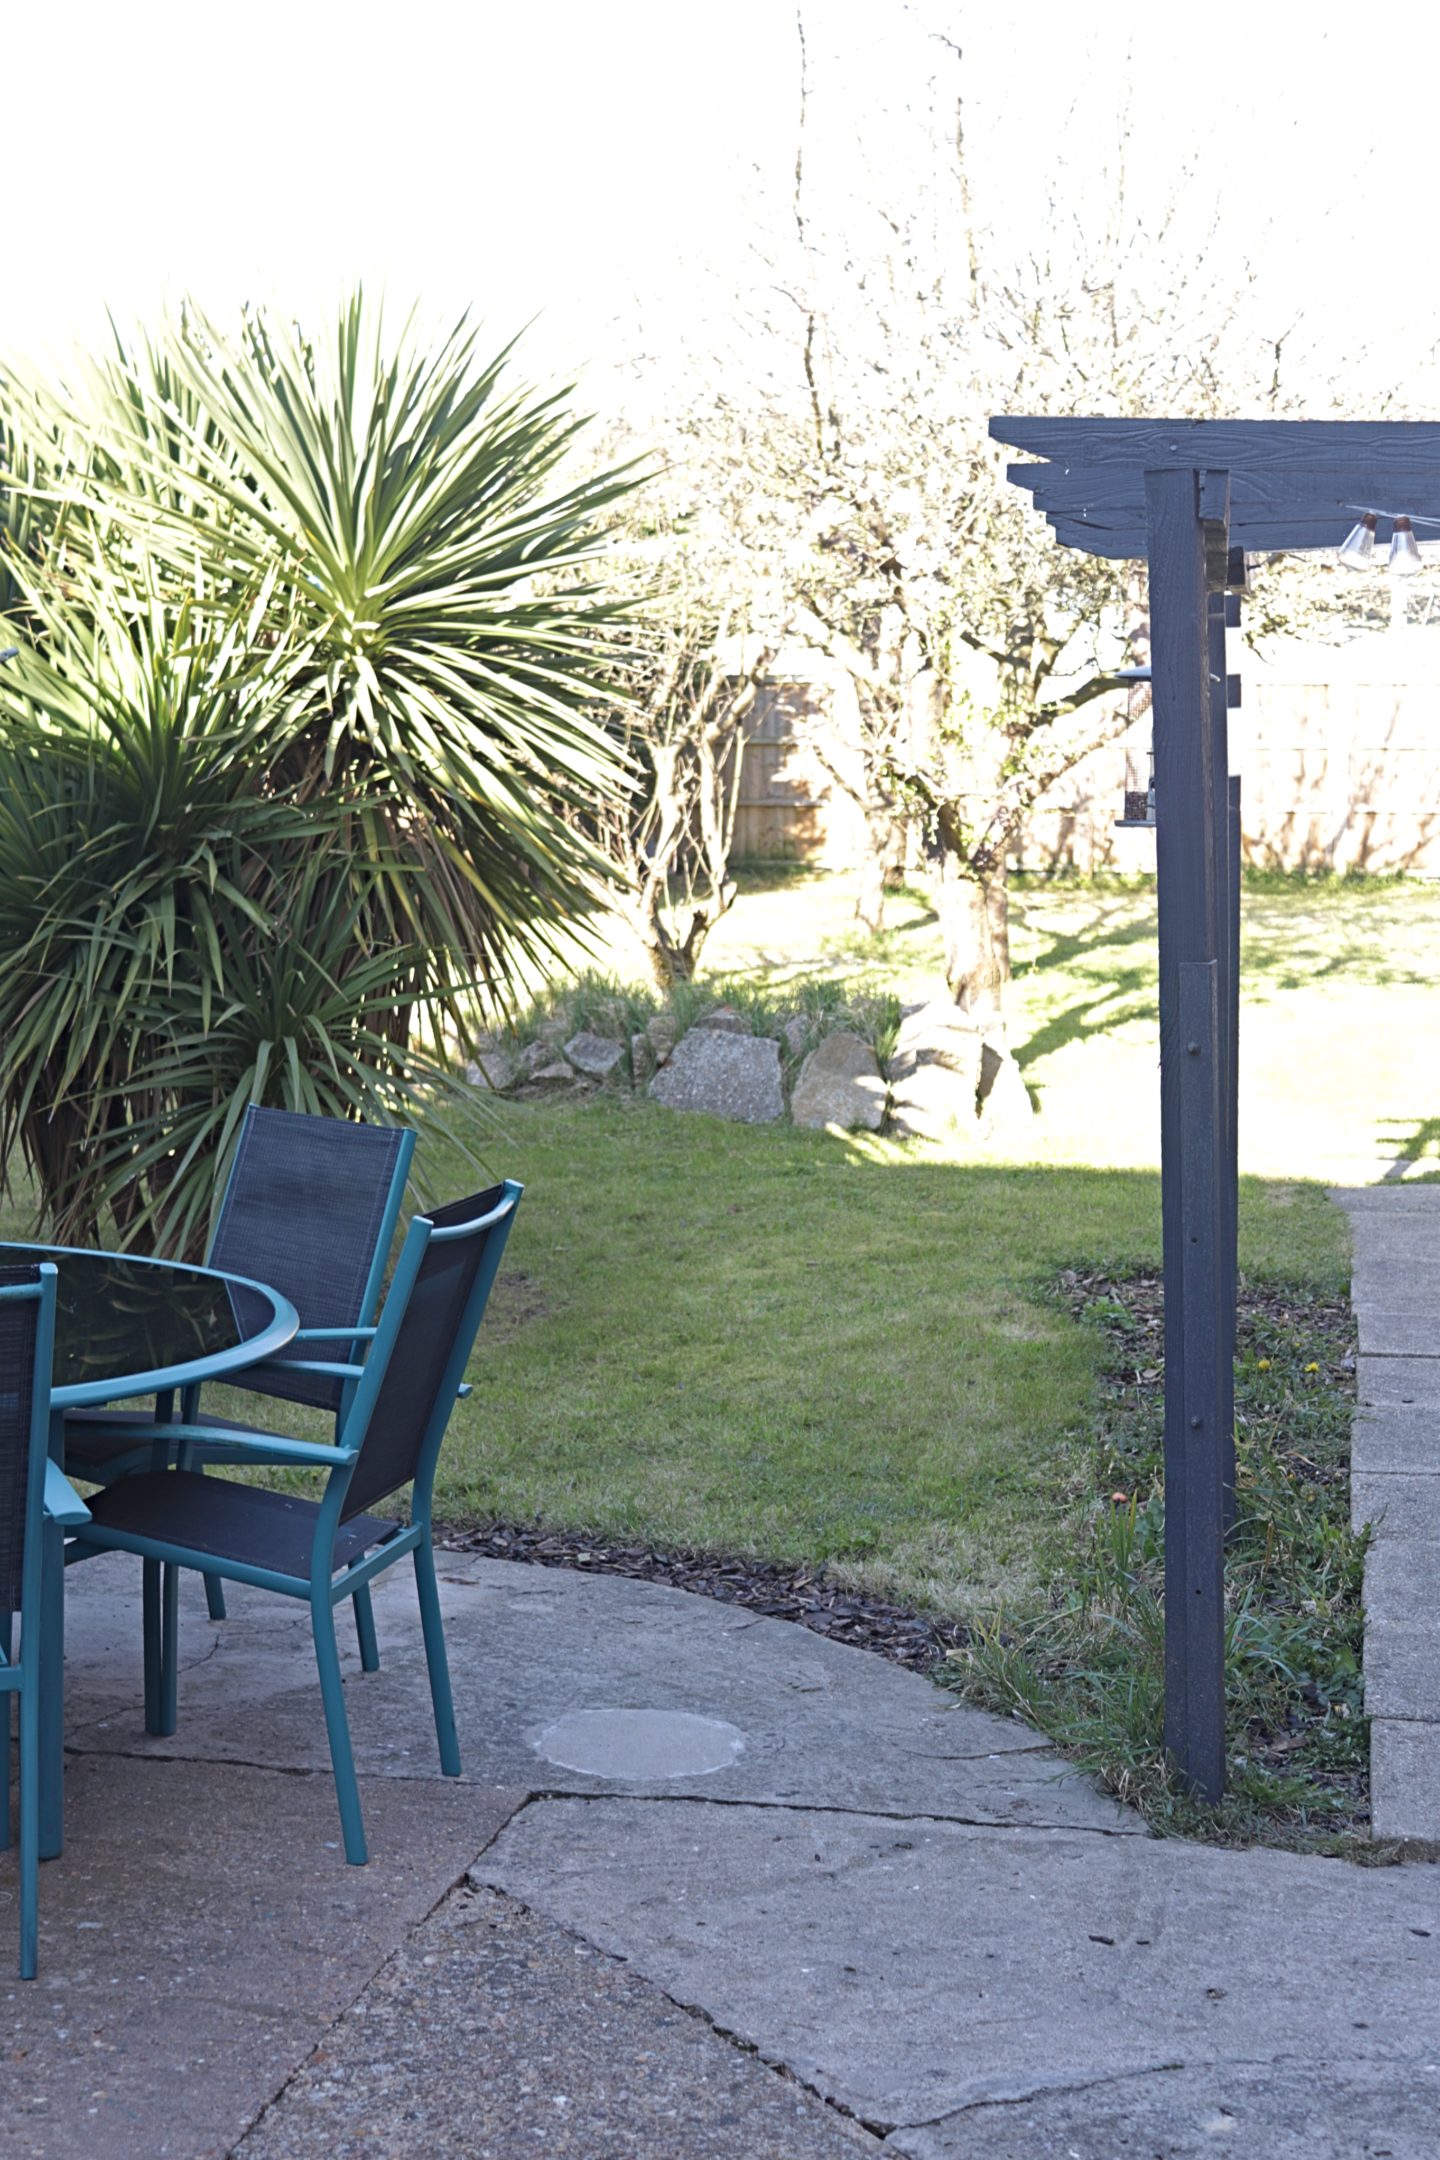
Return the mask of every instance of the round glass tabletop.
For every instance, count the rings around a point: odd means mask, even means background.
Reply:
[[[64,1409],[132,1393],[145,1393],[222,1375],[280,1351],[296,1333],[299,1318],[290,1302],[266,1286],[204,1268],[61,1247],[0,1243],[0,1268],[53,1260],[58,1269],[53,1401]]]

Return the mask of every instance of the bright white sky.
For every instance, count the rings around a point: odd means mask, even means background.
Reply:
[[[541,0],[527,9],[480,0],[183,0],[78,0],[66,9],[42,4],[5,10],[3,147],[6,199],[0,353],[94,335],[106,305],[130,318],[187,289],[222,317],[245,297],[273,296],[313,320],[355,272],[438,315],[472,306],[501,338],[535,315],[530,364],[542,372],[614,353],[621,321],[663,328],[687,303],[701,264],[743,265],[747,235],[742,201],[756,167],[780,184],[794,151],[795,33],[791,0]],[[927,26],[943,22],[972,64],[970,114],[993,203],[1019,234],[1048,176],[1050,143],[1080,88],[1083,132],[1103,151],[1128,91],[1135,132],[1131,171],[1163,186],[1185,144],[1199,144],[1211,183],[1227,190],[1230,248],[1247,249],[1278,314],[1297,305],[1356,341],[1380,325],[1407,347],[1440,331],[1428,214],[1440,9],[1411,0],[1361,10],[1333,0],[1257,0],[1246,10],[1169,9],[1152,0],[1111,0],[1102,11],[1035,0],[1022,7],[904,0],[811,0],[806,19],[829,112],[858,127],[923,61]]]

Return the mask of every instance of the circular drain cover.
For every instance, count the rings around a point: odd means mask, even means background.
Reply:
[[[570,1712],[544,1729],[535,1743],[536,1753],[553,1765],[593,1776],[641,1781],[659,1778],[683,1778],[708,1774],[732,1765],[744,1748],[744,1735],[728,1721],[685,1712],[648,1709],[597,1708]]]

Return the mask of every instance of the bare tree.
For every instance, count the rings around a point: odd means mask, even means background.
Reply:
[[[854,689],[853,739],[821,750],[836,781],[861,803],[868,842],[858,912],[878,928],[887,884],[917,836],[937,863],[950,989],[963,1006],[994,1009],[1009,978],[1006,863],[1032,806],[1049,787],[1126,722],[1118,671],[1148,658],[1143,581],[1134,568],[1058,548],[1005,474],[1005,454],[987,438],[991,413],[1082,410],[1187,415],[1296,409],[1304,372],[1291,358],[1294,330],[1263,331],[1247,276],[1216,289],[1218,208],[1204,208],[1190,171],[1153,212],[1129,200],[1123,114],[1104,188],[1070,194],[1059,164],[1042,228],[1022,261],[1012,261],[972,201],[963,52],[948,35],[928,40],[929,72],[911,91],[904,116],[917,160],[904,185],[853,143],[849,192],[811,182],[816,99],[803,9],[798,16],[797,146],[783,215],[729,347],[692,362],[664,399],[672,486],[712,532],[712,569],[777,639],[798,637],[847,675]]]
[[[617,718],[636,777],[633,801],[613,814],[606,839],[626,879],[625,909],[645,948],[655,982],[662,991],[694,977],[706,939],[736,897],[730,870],[746,719],[752,711],[772,651],[734,636],[728,623],[683,609],[675,615],[655,615],[632,631],[625,673],[630,699]]]

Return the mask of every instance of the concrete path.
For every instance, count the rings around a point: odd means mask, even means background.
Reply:
[[[444,1587],[467,1778],[437,1778],[414,1600],[400,1570],[376,1591],[383,1671],[346,1676],[374,1858],[364,1871],[343,1866],[303,1623],[277,1601],[239,1594],[219,1629],[186,1585],[180,1734],[160,1743],[141,1735],[136,1569],[113,1555],[71,1573],[68,1852],[43,1872],[41,1981],[0,1980],[0,2034],[8,2066],[0,2155],[365,2160],[839,2160],[865,2149],[917,2160],[1353,2159],[1433,2160],[1440,2151],[1440,1869],[1381,1869],[1155,1842],[1014,1724],[963,1709],[913,1675],[803,1631],[661,1587],[462,1557],[446,1560]],[[13,1955],[14,1872],[0,1857],[0,1958]]]
[[[1366,1706],[1371,1718],[1373,1828],[1375,1835],[1440,1842],[1440,1186],[1391,1184],[1333,1194],[1350,1216],[1354,1245],[1352,1296],[1358,1327],[1357,1412],[1352,1447],[1352,1510],[1355,1526],[1373,1525],[1364,1583]]]

